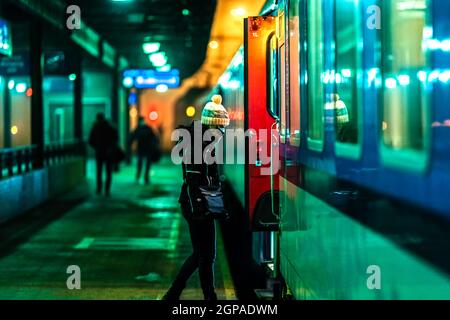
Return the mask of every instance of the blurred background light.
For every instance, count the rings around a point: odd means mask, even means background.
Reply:
[[[164,52],[156,52],[158,53],[154,53],[149,56],[149,59],[154,66],[156,67],[160,67],[164,66],[167,62],[167,57],[166,57]]]
[[[130,77],[126,77],[123,79],[123,83],[124,87],[129,88],[131,88],[133,85],[133,79]]]
[[[194,116],[196,112],[196,110],[194,106],[188,106],[186,109],[186,113],[187,117],[194,117]]]
[[[143,49],[144,53],[149,54],[154,53],[159,51],[160,47],[160,43],[158,42],[146,42],[148,43],[144,43],[142,47],[143,47]]]
[[[11,130],[10,130],[12,135],[16,135],[18,132],[18,127],[15,125],[14,124],[11,128]]]
[[[169,64],[167,64],[161,67],[157,68],[157,71],[163,72],[167,72],[171,70],[171,65]]]
[[[13,89],[15,86],[15,82],[14,80],[10,80],[8,83],[8,88],[9,90],[13,90]]]
[[[237,17],[244,17],[246,13],[246,9],[241,7],[237,7],[237,8],[232,9],[230,13],[234,16]]]
[[[214,40],[209,42],[209,47],[212,49],[217,49],[219,47],[219,43],[216,41]]]
[[[152,111],[151,113],[150,111],[149,117],[151,121],[154,121],[158,119],[158,113],[156,111]]]
[[[18,83],[15,88],[17,93],[24,93],[26,91],[27,87],[25,83]]]
[[[129,116],[133,118],[137,117],[138,113],[136,108],[134,107],[132,109],[131,107],[129,114],[131,115]]]
[[[163,93],[168,91],[168,86],[164,84],[160,84],[156,87],[156,91],[160,93]]]

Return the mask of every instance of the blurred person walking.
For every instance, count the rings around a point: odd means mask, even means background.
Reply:
[[[146,184],[150,183],[149,182],[149,175],[151,164],[155,159],[156,156],[159,151],[159,138],[154,132],[152,128],[146,124],[144,118],[140,117],[138,121],[138,125],[132,134],[130,140],[130,144],[136,141],[137,143],[137,156],[138,160],[137,163],[136,180],[139,181],[141,176],[142,168],[145,161],[144,179]]]
[[[98,113],[96,122],[94,124],[89,137],[89,145],[95,150],[97,175],[97,188],[96,190],[97,194],[101,194],[103,189],[103,168],[106,168],[106,179],[104,191],[106,196],[110,196],[110,191],[112,180],[112,172],[115,159],[114,159],[118,141],[118,135],[117,131],[105,118],[104,113]]]

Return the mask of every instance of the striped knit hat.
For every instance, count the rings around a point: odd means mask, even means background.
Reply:
[[[227,111],[221,103],[222,99],[221,95],[215,95],[211,98],[212,102],[208,102],[205,106],[202,112],[201,123],[205,125],[214,125],[221,126],[225,127],[229,125],[230,120]]]

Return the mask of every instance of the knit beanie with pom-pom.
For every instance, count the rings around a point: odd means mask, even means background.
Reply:
[[[225,127],[229,125],[230,121],[227,111],[221,103],[222,99],[221,95],[214,95],[211,100],[213,101],[207,103],[203,109],[201,119],[201,123],[204,125],[212,125],[221,126]]]

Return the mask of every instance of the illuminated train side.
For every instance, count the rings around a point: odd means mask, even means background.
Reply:
[[[277,20],[273,29],[275,36],[266,37],[265,79],[258,84],[266,97],[264,103],[252,105],[249,96],[258,90],[249,83],[252,65],[252,57],[258,53],[248,51],[251,32],[247,32],[246,47],[239,50],[219,84],[226,105],[233,117],[231,128],[246,128],[250,120],[262,116],[278,120],[280,171],[272,180],[268,179],[258,192],[269,186],[269,193],[255,193],[257,197],[272,196],[264,199],[264,207],[277,205],[279,229],[255,225],[254,220],[267,217],[268,212],[258,213],[258,206],[248,204],[261,201],[248,196],[252,188],[248,165],[226,165],[222,168],[229,184],[249,217],[250,227],[254,229],[253,245],[257,262],[278,261],[277,268],[295,299],[450,299],[450,229],[448,200],[450,196],[450,90],[450,48],[449,2],[444,0],[410,2],[398,0],[369,1],[333,0],[311,1],[279,1],[277,9],[269,13]],[[381,29],[369,28],[367,9],[375,4],[382,8]],[[246,29],[254,22],[263,23],[268,17],[248,18]],[[260,125],[271,129],[268,120]]]

